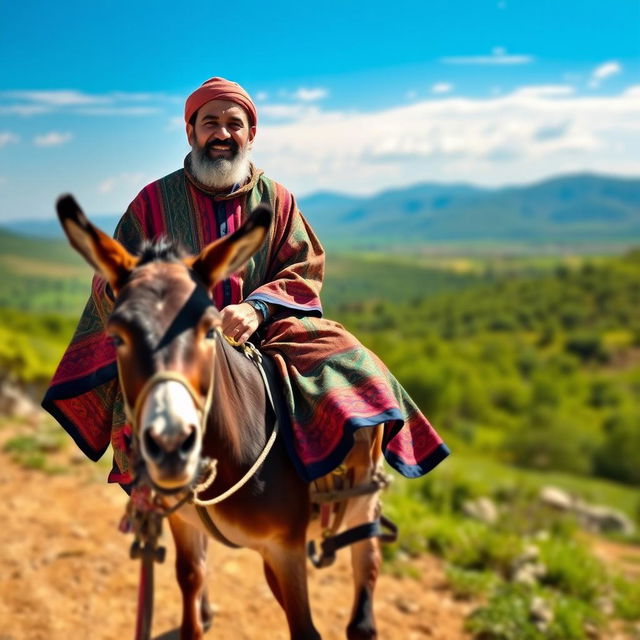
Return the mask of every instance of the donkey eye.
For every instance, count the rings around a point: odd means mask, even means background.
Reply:
[[[123,345],[124,345],[124,340],[117,334],[111,334],[110,333],[109,338],[114,347],[119,347]]]

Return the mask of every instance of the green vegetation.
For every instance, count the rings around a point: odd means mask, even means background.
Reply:
[[[7,440],[2,449],[9,454],[15,462],[26,468],[37,470],[50,474],[64,473],[66,469],[51,462],[51,454],[58,452],[68,444],[67,437],[61,429],[52,425],[47,428],[32,432],[17,435]]]
[[[428,550],[446,560],[446,572],[454,596],[461,599],[473,598],[484,602],[468,617],[467,628],[477,638],[487,640],[554,639],[561,640],[582,640],[604,631],[610,617],[633,622],[640,620],[639,592],[640,581],[624,578],[595,558],[578,533],[577,525],[572,516],[550,509],[537,500],[530,484],[514,485],[492,479],[467,477],[463,472],[442,472],[418,480],[396,482],[385,501],[385,513],[400,526],[401,541],[382,548],[393,572],[397,563],[398,551],[415,556]],[[498,507],[497,520],[491,524],[471,519],[464,514],[464,503],[482,496],[491,498]]]
[[[44,384],[49,380],[76,325],[77,319],[55,314],[27,314],[20,311],[0,307],[0,380],[8,376],[23,384]]]
[[[454,455],[425,479],[396,482],[385,502],[385,513],[400,525],[401,541],[384,549],[392,571],[409,575],[412,570],[401,558],[431,551],[444,559],[451,588],[458,598],[479,598],[484,603],[467,621],[476,638],[501,640],[551,638],[579,640],[604,631],[610,617],[635,623],[640,619],[640,582],[620,576],[595,559],[583,543],[573,516],[560,515],[541,505],[536,498],[542,485],[555,485],[589,502],[615,507],[640,522],[640,427],[640,250],[621,257],[554,259],[548,257],[504,258],[405,257],[373,255],[337,256],[329,260],[324,296],[326,315],[343,323],[385,361],[452,447]],[[74,329],[89,290],[89,267],[29,241],[24,246],[0,234],[0,273],[0,372],[26,385],[46,383]],[[21,464],[51,472],[50,456],[60,444],[49,434],[14,436],[4,447]],[[464,516],[464,502],[486,496],[498,504],[498,520],[491,526]],[[519,581],[514,569],[528,553],[542,568],[531,580]]]
[[[588,476],[595,475],[637,485],[640,436],[636,426],[640,421],[640,323],[637,312],[640,301],[640,252],[596,264],[587,261],[573,269],[563,265],[545,275],[508,277],[449,293],[398,303],[371,300],[340,304],[333,314],[385,361],[436,426],[470,447],[484,451],[505,462],[543,471],[560,471]]]

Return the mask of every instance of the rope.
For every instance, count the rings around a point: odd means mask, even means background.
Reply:
[[[257,471],[264,462],[275,443],[279,428],[276,409],[267,377],[261,363],[262,357],[258,350],[251,343],[247,343],[241,346],[244,355],[256,365],[261,376],[267,397],[273,410],[276,419],[274,423],[272,432],[261,454],[250,468],[241,479],[224,492],[216,497],[206,500],[199,499],[197,494],[202,492],[212,485],[215,475],[215,470],[212,470],[211,476],[201,485],[193,489],[193,496],[192,500],[193,504],[203,507],[218,504],[235,493],[245,485]],[[233,346],[235,341],[222,334],[225,339]]]
[[[272,433],[262,452],[251,467],[240,480],[220,495],[208,500],[202,500],[196,495],[205,489],[194,488],[192,503],[198,506],[209,506],[217,504],[234,494],[248,482],[265,460],[270,452],[275,442],[278,431],[278,424],[276,420]],[[208,487],[213,483],[207,480],[204,484]],[[215,480],[215,473],[213,477]]]

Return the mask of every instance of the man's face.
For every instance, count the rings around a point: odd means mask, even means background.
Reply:
[[[197,113],[194,125],[188,124],[187,131],[189,142],[193,149],[197,148],[211,160],[224,159],[231,161],[235,158],[238,152],[242,152],[249,148],[255,136],[256,128],[249,125],[248,116],[244,109],[236,103],[226,100],[212,100],[201,107]]]

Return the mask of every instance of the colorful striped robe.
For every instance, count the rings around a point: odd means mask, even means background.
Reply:
[[[385,423],[384,454],[391,466],[407,477],[416,477],[426,473],[448,455],[448,449],[405,391],[377,358],[339,324],[323,318],[319,295],[324,271],[324,251],[297,207],[293,196],[282,186],[266,177],[254,167],[246,185],[225,195],[210,193],[190,177],[188,155],[185,167],[145,187],[133,201],[116,229],[116,237],[133,253],[142,238],[155,238],[163,234],[179,241],[194,255],[213,240],[237,229],[251,210],[261,202],[269,204],[275,213],[267,240],[241,272],[216,285],[211,294],[218,308],[252,299],[278,305],[277,312],[260,330],[262,350],[272,356],[282,379],[283,393],[292,420],[285,432],[298,472],[307,480],[318,478],[339,465],[353,443],[353,433],[360,428]],[[111,441],[114,451],[114,465],[108,481],[126,484],[132,481],[126,451],[129,428],[125,423],[122,398],[117,381],[115,351],[103,328],[113,304],[105,290],[105,281],[95,276],[90,297],[73,338],[60,363],[42,404],[67,430],[84,453],[94,461],[101,457]]]

